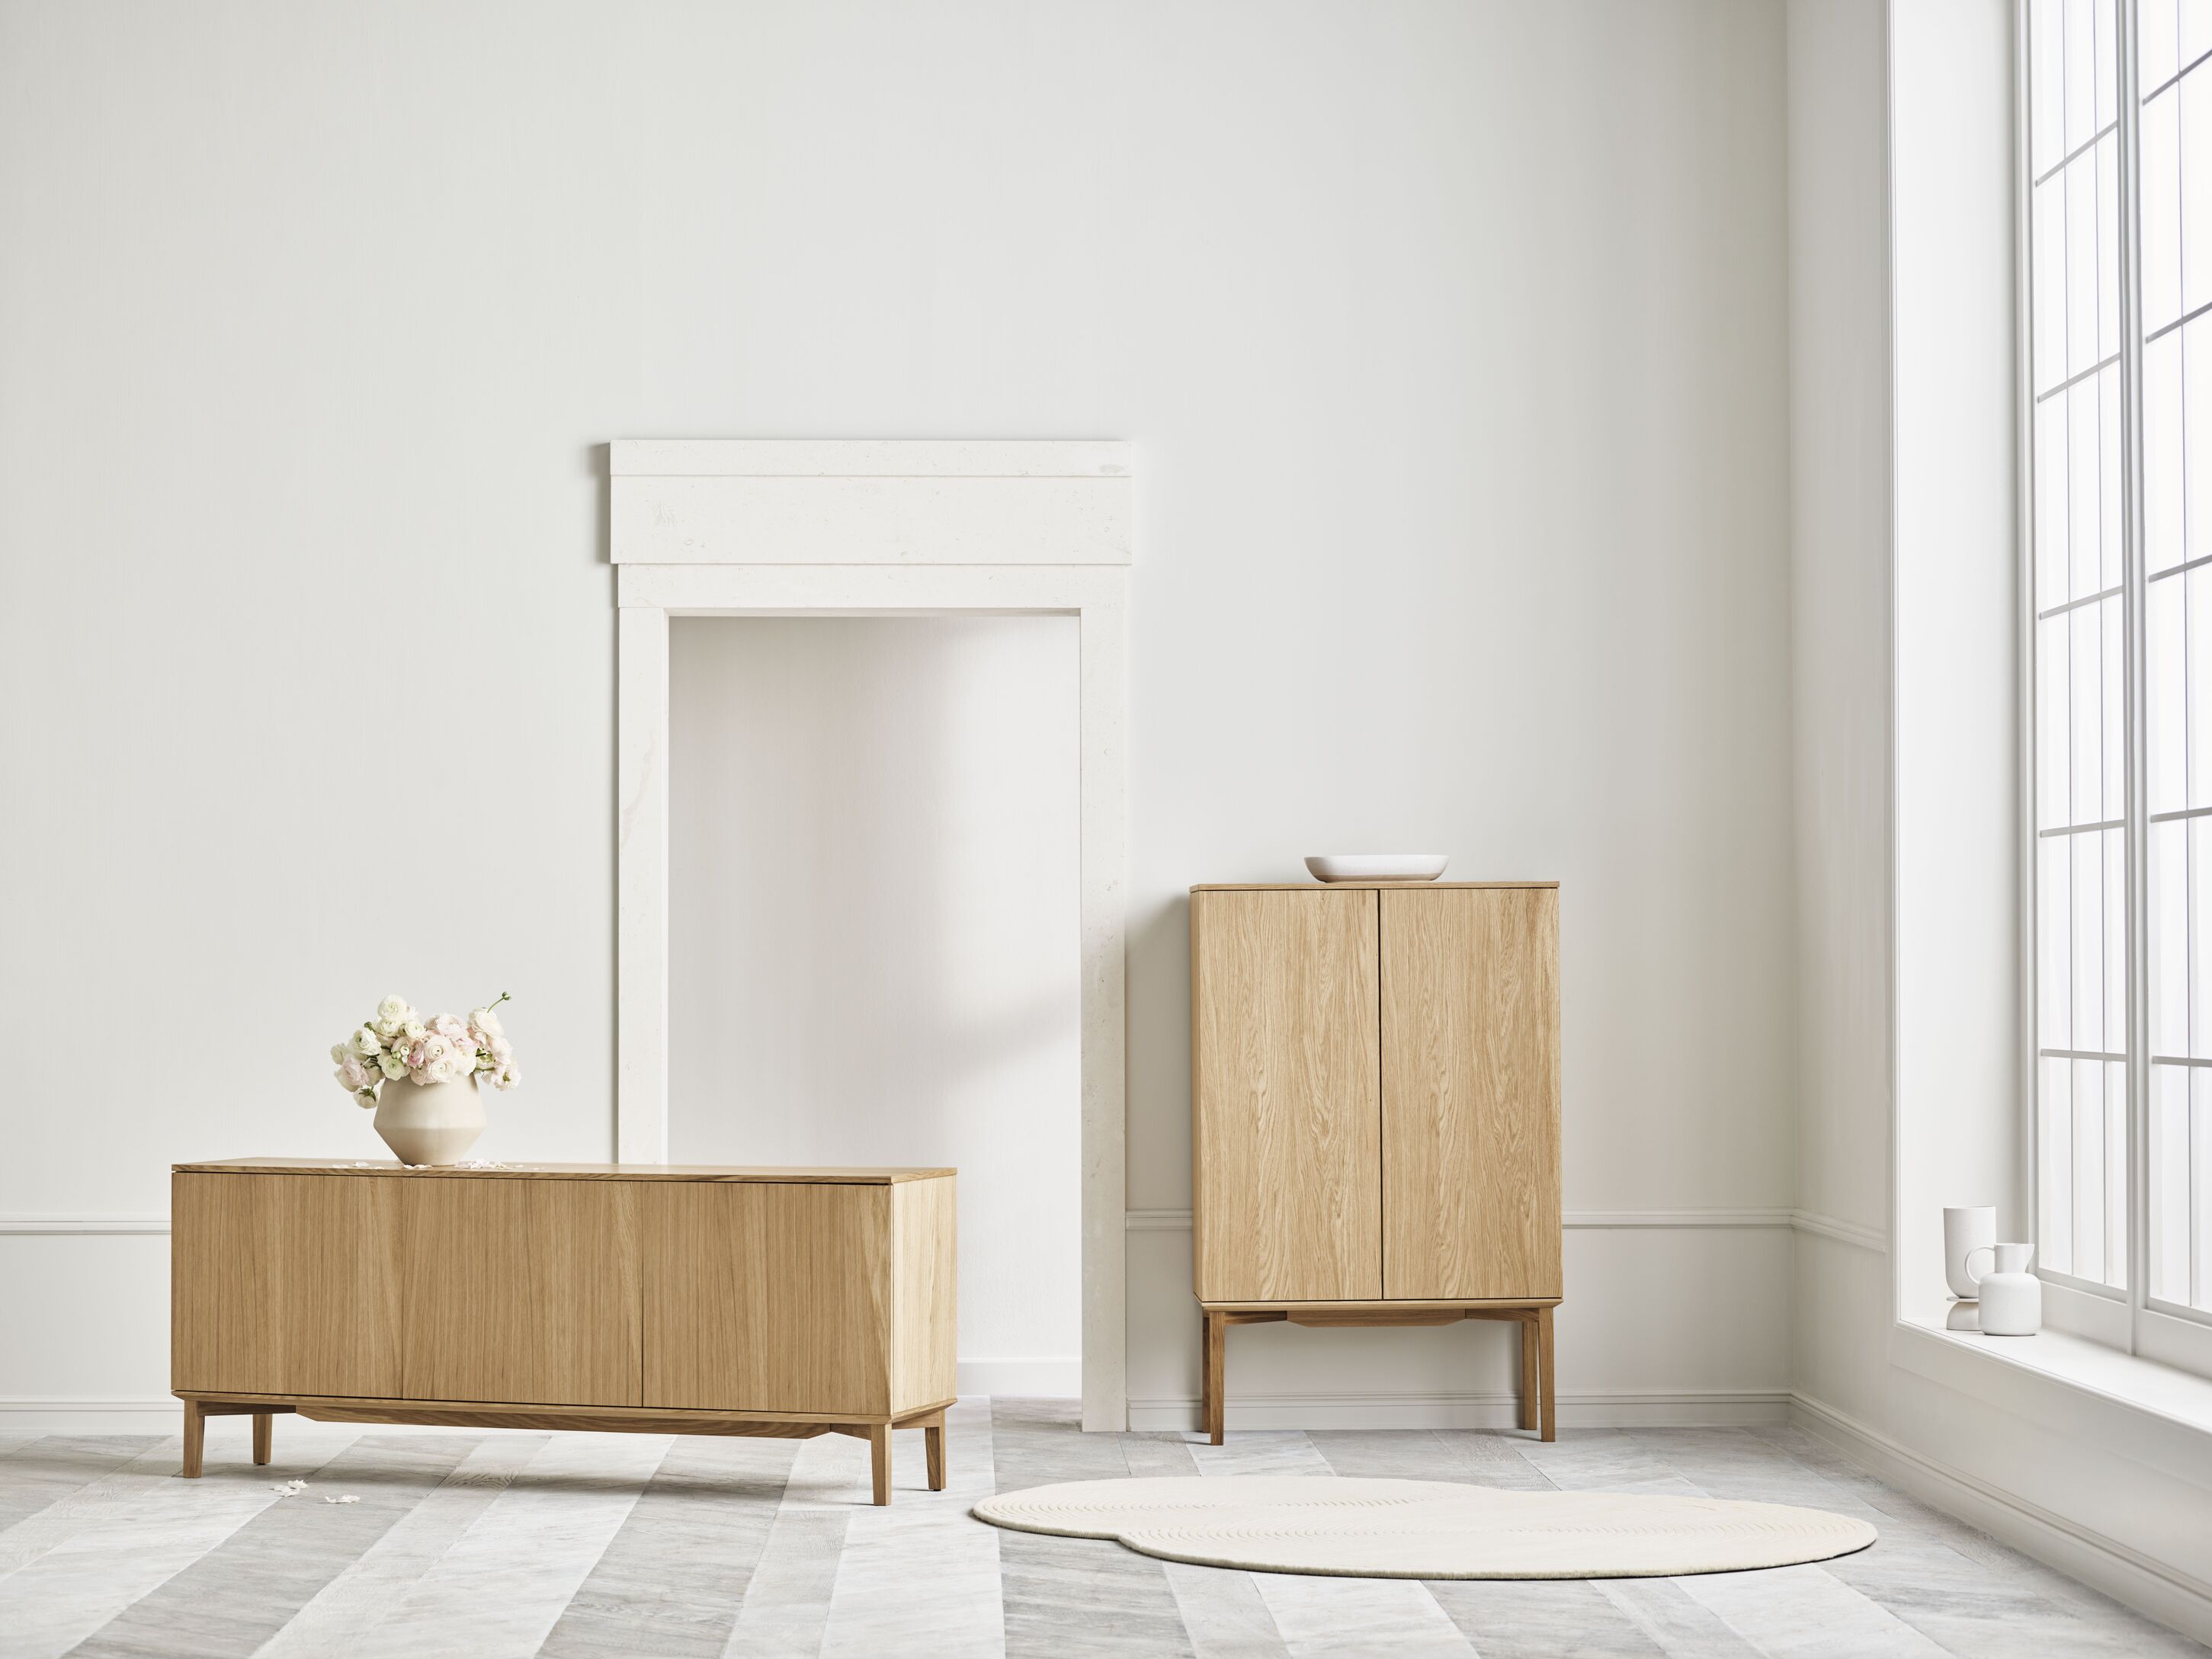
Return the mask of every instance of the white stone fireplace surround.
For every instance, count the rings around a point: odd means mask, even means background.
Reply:
[[[668,1145],[669,618],[672,616],[829,617],[1046,614],[1075,616],[1079,631],[1082,1416],[1086,1430],[1127,1427],[1124,980],[1126,610],[1133,528],[1132,447],[1111,441],[626,441],[611,445],[611,556],[617,569],[617,1157],[625,1161],[665,1162]]]

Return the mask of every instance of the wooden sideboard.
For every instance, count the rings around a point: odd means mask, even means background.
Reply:
[[[1562,1298],[1557,884],[1423,883],[1194,886],[1190,895],[1194,1291],[1202,1309],[1204,1423],[1214,1443],[1223,1439],[1226,1328],[1269,1321],[1340,1326],[1442,1324],[1466,1318],[1512,1321],[1521,1327],[1522,1425],[1554,1437],[1552,1311]]]
[[[891,1430],[924,1428],[931,1488],[945,1486],[944,1412],[955,1395],[955,1171],[532,1164],[477,1169],[253,1159],[173,1166],[173,1390],[185,1403],[184,1474],[199,1475],[206,1416],[252,1414],[254,1461],[270,1461],[271,1414],[293,1412],[317,1420],[805,1437],[839,1431],[871,1443],[875,1503],[889,1502]]]

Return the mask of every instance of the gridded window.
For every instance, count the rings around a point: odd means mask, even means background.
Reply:
[[[2045,1275],[2143,1310],[2200,1322],[2212,1310],[2212,0],[2027,0],[2023,153],[2027,186],[2028,461],[2033,502],[2028,574],[2033,673],[2035,1198],[2040,1262]]]

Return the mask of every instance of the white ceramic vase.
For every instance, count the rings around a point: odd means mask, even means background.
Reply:
[[[418,1086],[404,1078],[386,1080],[380,1089],[374,1121],[377,1132],[403,1164],[450,1164],[463,1158],[482,1133],[487,1122],[478,1091],[471,1079]]]
[[[1978,1280],[1979,1310],[1978,1329],[1985,1335],[2033,1336],[2039,1331],[2042,1308],[2041,1281],[2030,1269],[2034,1246],[2027,1243],[2002,1243],[1986,1247],[1994,1256],[1995,1268]]]
[[[1964,1206],[1944,1208],[1944,1263],[1948,1286],[1954,1297],[1970,1300],[1977,1296],[1976,1280],[1968,1261],[1969,1255],[1991,1249],[1995,1245],[1996,1213],[1994,1206]]]

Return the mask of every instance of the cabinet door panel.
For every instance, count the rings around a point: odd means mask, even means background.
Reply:
[[[1192,895],[1194,1283],[1201,1301],[1370,1299],[1383,1294],[1378,1206],[1380,1180],[1376,960],[1377,896],[1374,890],[1208,891]]]
[[[411,1180],[403,1184],[404,1395],[414,1399],[635,1406],[641,1403],[636,1183],[599,1180]]]
[[[173,1176],[173,1389],[383,1398],[396,1395],[400,1387],[396,1182],[381,1178],[180,1172]]]
[[[1385,890],[1381,908],[1384,1283],[1390,1298],[1549,1297],[1560,1295],[1559,1113],[1556,890],[1552,889]]]
[[[644,1208],[644,1405],[679,1408],[885,1414],[890,1408],[890,1188],[887,1185],[660,1182]]]

